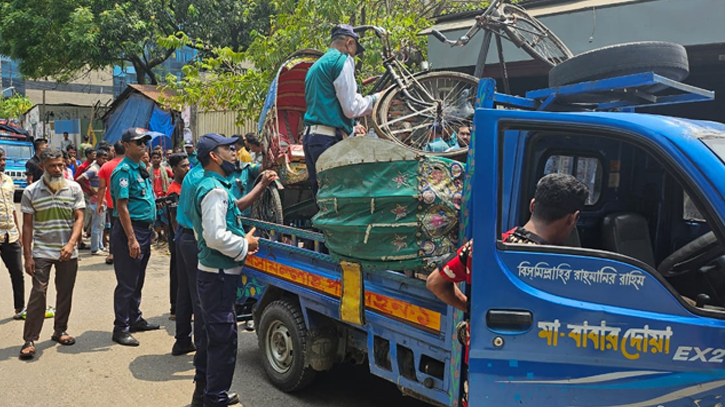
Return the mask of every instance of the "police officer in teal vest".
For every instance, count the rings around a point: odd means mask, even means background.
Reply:
[[[237,350],[237,330],[235,308],[236,293],[243,265],[247,256],[256,252],[258,248],[258,240],[254,235],[254,227],[246,234],[241,223],[242,213],[231,190],[232,186],[229,178],[235,170],[235,153],[232,147],[237,139],[224,137],[217,134],[206,134],[197,142],[197,155],[204,170],[203,176],[195,188],[192,210],[187,210],[192,222],[198,246],[198,269],[196,278],[197,292],[203,320],[201,332],[197,334],[197,353],[195,360],[197,386],[191,405],[199,407],[203,385],[203,407],[220,407],[230,405],[229,393],[235,366]]]
[[[117,283],[114,295],[114,306],[115,316],[112,340],[124,346],[138,346],[139,342],[130,333],[159,329],[159,325],[149,323],[143,318],[140,309],[141,291],[144,284],[146,269],[150,256],[150,247],[154,232],[153,228],[156,217],[156,207],[152,184],[144,164],[140,161],[152,136],[148,130],[137,128],[129,128],[122,133],[122,140],[125,150],[125,156],[113,172],[110,179],[111,196],[114,202],[114,215],[119,219],[114,224],[111,233],[112,244],[114,248],[114,267]]]
[[[303,143],[306,165],[313,192],[316,197],[318,187],[317,182],[316,162],[322,153],[342,139],[353,134],[365,134],[366,130],[362,125],[355,126],[355,118],[371,114],[374,105],[381,93],[364,97],[358,93],[354,73],[355,65],[354,56],[363,52],[364,48],[358,43],[359,37],[350,25],[340,24],[332,28],[330,47],[326,53],[310,67],[306,75],[305,88],[306,112],[304,116],[305,132]]]

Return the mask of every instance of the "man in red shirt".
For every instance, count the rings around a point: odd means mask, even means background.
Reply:
[[[529,221],[522,227],[516,227],[503,234],[502,238],[505,243],[544,245],[561,245],[572,231],[589,195],[587,187],[573,176],[565,174],[550,174],[541,178],[537,184],[534,198],[530,202],[529,208],[531,213]],[[438,298],[445,303],[465,312],[469,312],[469,299],[459,288],[457,283],[464,282],[471,285],[471,277],[473,240],[463,246],[445,262],[443,268],[434,270],[427,278],[426,287]],[[464,332],[459,331],[459,337],[463,336],[465,340],[463,407],[468,405],[468,391],[467,374],[469,339],[470,329],[466,323]]]
[[[119,141],[114,144],[115,158],[105,163],[101,168],[98,174],[99,179],[98,196],[99,205],[98,206],[97,211],[105,210],[104,206],[109,209],[106,213],[107,219],[105,224],[112,226],[115,221],[113,214],[114,205],[111,197],[109,185],[111,175],[120,161],[124,159],[125,155],[125,150],[122,142]],[[111,243],[112,239],[109,240],[109,254],[106,259],[106,264],[113,264],[113,252]],[[101,201],[104,205],[100,205]]]
[[[156,198],[160,198],[166,196],[170,183],[170,179],[174,176],[171,170],[161,165],[162,161],[162,154],[158,151],[153,151],[150,156],[150,160],[152,171],[152,180],[154,193]]]
[[[86,159],[81,165],[77,167],[74,176],[77,179],[82,173],[86,171],[89,166],[95,161],[95,150],[91,147],[87,147],[84,152]]]

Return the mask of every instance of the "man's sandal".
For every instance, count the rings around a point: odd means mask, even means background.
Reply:
[[[23,360],[27,360],[31,359],[35,356],[36,350],[35,346],[33,341],[27,341],[22,347],[19,356],[19,358]],[[26,349],[28,349],[27,353]]]
[[[52,340],[59,343],[63,345],[69,346],[75,344],[75,339],[71,336],[64,332],[59,333],[59,334],[51,336],[51,340]]]
[[[113,264],[113,258],[109,256],[107,258],[106,256],[105,263],[109,265]]]

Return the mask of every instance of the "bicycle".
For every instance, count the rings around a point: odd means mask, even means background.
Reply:
[[[381,54],[385,72],[379,77],[375,78],[371,93],[385,91],[373,109],[372,118],[374,129],[380,137],[394,141],[414,151],[441,156],[461,156],[468,149],[468,141],[455,137],[461,127],[471,128],[478,83],[478,79],[470,75],[456,72],[428,72],[412,73],[405,65],[406,60],[405,47],[393,53],[388,31],[381,27],[367,25],[357,27],[353,30],[361,34],[371,29],[383,44]],[[438,151],[429,146],[436,142]]]
[[[573,55],[554,33],[520,7],[507,3],[503,0],[493,0],[482,14],[476,17],[474,25],[458,40],[449,40],[437,30],[431,31],[434,37],[452,46],[465,46],[481,29],[486,31],[474,76],[460,73],[445,71],[411,74],[400,60],[399,53],[391,52],[387,32],[380,27],[368,26],[357,27],[356,31],[362,33],[371,28],[383,42],[382,56],[385,72],[374,85],[373,92],[382,90],[392,83],[375,107],[372,116],[376,133],[381,137],[392,140],[415,151],[439,156],[460,157],[467,151],[468,141],[458,135],[460,129],[471,126],[477,90],[478,78],[482,77],[491,38],[495,35],[504,78],[504,89],[509,94],[508,77],[502,50],[501,38],[507,39],[536,59],[552,67]]]

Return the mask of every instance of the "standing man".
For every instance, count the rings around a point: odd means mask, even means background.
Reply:
[[[67,132],[63,132],[63,139],[61,142],[61,148],[63,151],[67,151],[68,147],[72,145],[73,145],[73,143],[70,139],[69,141],[69,133]]]
[[[263,148],[260,142],[255,133],[248,133],[245,137],[245,144],[248,148],[251,153],[252,162],[253,164],[262,165],[263,161]]]
[[[86,171],[76,179],[87,196],[89,208],[88,213],[92,218],[91,223],[91,255],[97,255],[99,251],[103,249],[103,231],[105,223],[105,210],[103,210],[103,199],[98,200],[98,191],[100,179],[98,175],[100,169],[106,162],[108,155],[108,151],[99,149],[96,154],[96,160]]]
[[[40,180],[25,189],[21,202],[21,210],[24,214],[23,241],[26,273],[32,277],[33,283],[29,301],[23,336],[25,342],[20,352],[21,359],[29,359],[34,357],[36,350],[34,341],[38,340],[45,316],[47,287],[50,279],[50,268],[55,265],[56,310],[52,340],[64,345],[73,345],[76,340],[67,333],[73,291],[77,272],[77,257],[76,242],[80,237],[83,220],[84,198],[80,187],[76,182],[66,180],[63,176],[64,163],[60,149],[50,147],[42,151],[40,158],[44,173]]]
[[[235,308],[236,292],[239,282],[241,270],[247,255],[255,253],[258,247],[258,239],[253,236],[255,228],[245,235],[241,222],[241,212],[231,190],[231,184],[228,180],[234,170],[235,153],[230,147],[237,139],[223,137],[217,134],[208,134],[201,137],[197,145],[199,160],[204,169],[203,178],[199,181],[193,196],[193,206],[189,210],[199,249],[197,279],[197,288],[203,321],[201,331],[197,333],[198,348],[195,360],[196,371],[195,376],[196,386],[191,406],[201,406],[203,393],[203,407],[224,407],[236,401],[229,392],[235,367],[237,350],[237,330]],[[265,173],[266,184],[273,180],[274,172]]]
[[[194,144],[192,141],[185,141],[184,146],[184,150],[189,160],[191,168],[192,168],[199,165],[199,162],[197,158],[197,153],[195,149]]]
[[[168,159],[168,163],[172,170],[174,178],[167,191],[168,203],[165,208],[169,223],[168,231],[170,258],[170,301],[171,305],[170,314],[170,320],[176,320],[178,289],[178,276],[179,276],[177,259],[179,255],[175,247],[175,233],[177,229],[176,214],[183,180],[189,171],[189,163],[185,154],[171,154]],[[190,340],[187,342],[192,345]]]
[[[74,146],[72,145],[66,149],[70,160],[70,165],[67,167],[72,170],[73,174],[75,174],[77,168],[81,165],[81,161],[77,159],[77,152]]]
[[[162,165],[162,156],[160,146],[159,149],[155,149],[151,154],[151,170],[152,182],[155,198],[162,198],[166,196],[173,174],[170,169]],[[167,240],[165,230],[168,224],[168,219],[163,208],[158,211],[158,214],[155,229],[157,236],[156,242],[159,243]]]
[[[81,152],[82,156],[81,158],[85,158],[86,149],[90,148],[92,152],[93,148],[93,146],[89,141],[89,135],[85,135],[82,137],[83,141],[78,147],[79,152]]]
[[[130,333],[159,329],[159,325],[150,324],[143,318],[140,310],[141,294],[145,278],[145,274],[150,255],[150,248],[156,212],[156,208],[150,176],[140,162],[151,136],[147,130],[136,128],[129,128],[122,133],[123,146],[126,154],[111,175],[111,193],[114,204],[114,213],[118,220],[114,225],[111,234],[111,239],[114,250],[114,266],[117,282],[114,294],[114,306],[115,316],[112,340],[124,346],[138,346],[139,342]]]
[[[235,143],[236,149],[236,157],[238,162],[245,163],[252,163],[252,156],[246,148],[245,143],[245,137],[238,134],[236,134],[231,137],[237,138],[237,142]]]
[[[19,232],[20,228],[18,221],[14,203],[14,184],[12,178],[4,173],[6,165],[6,152],[0,147],[0,256],[10,274],[12,286],[14,302],[14,314],[13,319],[22,319],[25,314],[24,289],[24,278],[23,274],[21,241]]]
[[[317,182],[316,163],[320,155],[330,147],[351,134],[365,134],[366,130],[363,126],[356,126],[354,119],[371,114],[374,105],[381,93],[365,97],[357,93],[357,86],[354,75],[354,56],[362,53],[365,49],[358,43],[359,37],[348,24],[339,24],[332,29],[330,49],[308,69],[305,81],[305,97],[307,109],[304,116],[305,132],[303,143],[306,165],[314,195],[316,196],[318,187]]]
[[[110,225],[107,229],[112,229],[114,224],[117,219],[114,215],[114,206],[109,187],[111,175],[117,166],[119,162],[123,160],[125,156],[125,150],[122,141],[118,140],[114,145],[115,158],[105,163],[101,168],[98,174],[99,178],[98,198],[99,202],[103,202],[108,209],[106,212],[107,219],[105,224]],[[109,254],[104,262],[107,264],[113,264],[113,240],[109,238]],[[97,212],[105,211],[105,208],[99,204]]]
[[[92,147],[88,147],[83,150],[84,154],[86,160],[76,169],[75,176],[77,178],[92,164],[95,159],[95,153],[96,155],[95,149],[94,151]]]
[[[40,155],[43,150],[47,147],[47,140],[43,139],[37,139],[32,143],[34,144],[35,154],[32,158],[27,161],[25,166],[26,168],[27,183],[29,185],[38,180],[42,177],[43,171],[40,165]]]

